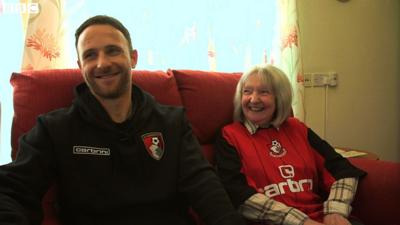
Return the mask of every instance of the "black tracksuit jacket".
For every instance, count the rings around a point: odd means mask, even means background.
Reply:
[[[20,139],[17,159],[11,163],[0,167],[0,224],[40,224],[42,219],[41,198],[52,184],[57,184],[57,207],[61,223],[67,225],[83,225],[98,224],[123,225],[189,224],[194,223],[187,211],[190,205],[208,225],[243,224],[242,219],[234,210],[227,195],[213,169],[201,154],[199,144],[193,135],[182,108],[157,104],[152,96],[133,85],[133,116],[122,124],[114,123],[100,104],[90,92],[86,84],[80,84],[75,90],[76,98],[70,107],[58,110],[39,116],[35,127]],[[160,160],[155,159],[146,148],[143,135],[155,133],[162,135],[161,149],[164,151]]]

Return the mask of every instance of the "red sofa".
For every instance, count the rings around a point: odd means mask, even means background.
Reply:
[[[187,116],[191,123],[195,134],[202,146],[205,157],[213,163],[213,151],[212,144],[217,131],[225,124],[231,122],[233,108],[232,101],[236,85],[241,73],[227,73],[185,70],[168,70],[167,72],[159,71],[133,71],[133,79],[136,84],[151,94],[161,103],[182,106],[186,108]],[[14,116],[12,128],[12,153],[13,159],[18,149],[18,137],[29,130],[34,125],[37,115],[51,110],[69,105],[73,98],[73,86],[82,81],[82,77],[78,69],[61,69],[57,70],[35,71],[20,73],[12,73],[11,82],[14,89]],[[363,159],[351,159],[354,164],[367,171],[368,175],[360,182],[358,192],[354,204],[353,214],[361,219],[367,225],[400,225],[400,163],[384,161]],[[43,205],[45,212],[45,218],[42,224],[49,225],[59,224],[53,207],[55,199],[54,191],[50,190],[43,200]]]

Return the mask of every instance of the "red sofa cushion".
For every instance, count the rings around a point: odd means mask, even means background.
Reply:
[[[65,107],[71,104],[73,99],[73,87],[84,80],[83,79],[79,69],[60,69],[54,70],[31,71],[22,73],[13,73],[11,79],[11,83],[13,87],[14,95],[14,115],[12,129],[12,158],[15,158],[18,146],[18,139],[20,135],[31,129],[35,122],[38,115],[58,108]],[[174,77],[162,71],[133,71],[133,82],[154,96],[160,103],[174,105],[182,105],[182,103]]]
[[[168,73],[173,74],[175,77],[188,118],[193,127],[193,131],[201,144],[212,143],[216,133],[224,125],[232,121],[233,105],[233,98],[237,83],[242,73],[229,73],[188,70],[169,70]]]
[[[399,201],[400,197],[399,191],[400,181],[400,163],[386,161],[357,158],[350,158],[352,164],[364,170],[369,174],[360,180],[354,202],[353,203],[353,215],[354,215],[367,225],[400,225],[400,221],[399,217],[400,213]]]

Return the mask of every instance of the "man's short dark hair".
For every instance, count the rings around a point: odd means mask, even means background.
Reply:
[[[128,42],[130,51],[133,51],[133,48],[129,32],[127,28],[118,20],[112,17],[104,15],[98,15],[88,19],[79,26],[75,33],[75,47],[77,48],[78,39],[82,32],[88,27],[92,25],[99,25],[97,24],[104,25],[109,25],[115,28],[121,32],[124,36]]]

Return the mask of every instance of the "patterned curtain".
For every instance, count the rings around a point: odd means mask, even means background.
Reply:
[[[304,81],[303,77],[301,56],[300,51],[299,32],[296,0],[278,0],[278,12],[279,42],[280,50],[278,56],[280,53],[279,62],[276,64],[287,74],[292,85],[294,96],[292,105],[295,117],[303,121],[304,121]]]
[[[29,70],[34,70],[58,68],[65,68],[67,64],[68,56],[64,50],[65,44],[65,34],[63,20],[64,22],[63,13],[63,0],[38,0],[34,1],[26,0],[20,0],[21,3],[38,10],[32,10],[22,15],[23,22],[25,33],[25,39],[22,66],[22,71]]]

